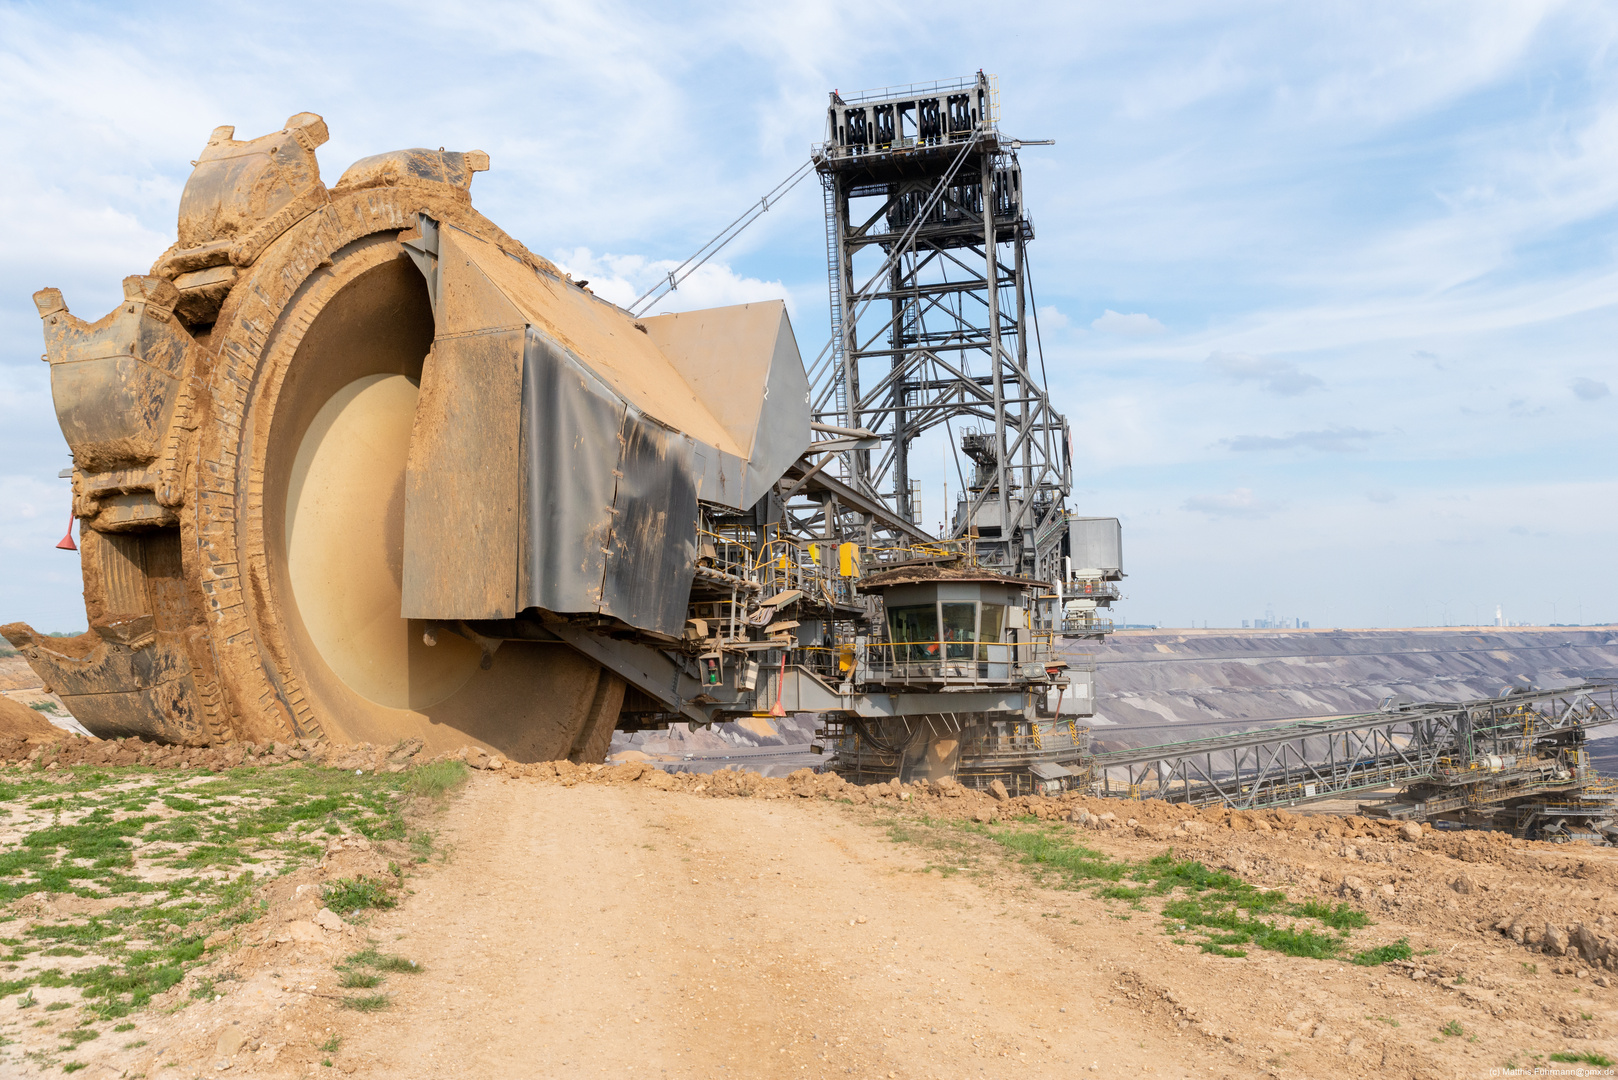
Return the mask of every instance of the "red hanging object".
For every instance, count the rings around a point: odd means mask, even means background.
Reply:
[[[70,516],[67,531],[62,540],[54,546],[58,549],[73,551],[77,551],[78,547],[74,541],[72,533],[74,517],[70,506]]]
[[[773,717],[785,717],[786,713],[782,705],[782,693],[786,663],[786,650],[782,649],[781,669],[777,684],[777,697],[774,705],[769,715]]]

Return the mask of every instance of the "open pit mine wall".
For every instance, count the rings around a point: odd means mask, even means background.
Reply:
[[[1510,687],[1554,687],[1588,680],[1618,677],[1618,628],[1441,629],[1305,631],[1167,630],[1118,632],[1102,643],[1067,647],[1069,661],[1095,663],[1096,715],[1092,721],[1097,749],[1117,749],[1224,734],[1274,719],[1358,714],[1376,710],[1388,696],[1418,702],[1490,698]]]
[[[636,320],[533,254],[471,208],[469,189],[487,154],[407,149],[361,159],[328,189],[314,152],[328,137],[320,116],[300,112],[281,131],[246,141],[215,129],[181,196],[176,242],[147,273],[125,279],[123,303],[95,323],[75,317],[58,289],[37,292],[57,414],[70,449],[89,632],[76,639],[51,639],[18,622],[0,629],[91,732],[195,745],[304,736],[380,742],[420,735],[430,746],[480,742],[518,761],[605,753],[624,682],[566,647],[506,642],[493,666],[472,635],[422,635],[436,621],[509,618],[526,609],[677,635],[686,616],[699,500],[736,511],[752,507],[810,442],[807,381],[783,304],[774,302]],[[302,493],[311,444],[349,399],[378,403],[364,416],[398,459],[367,461],[364,438],[354,439],[329,492]],[[316,519],[328,522],[301,572],[291,558]]]

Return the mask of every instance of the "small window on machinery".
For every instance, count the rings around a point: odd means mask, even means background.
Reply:
[[[922,662],[938,658],[938,644],[939,640],[937,610],[933,604],[888,608],[889,631],[895,662],[902,663]]]
[[[989,660],[989,644],[1002,642],[1005,618],[1005,605],[983,603],[981,607],[978,659],[984,661]]]
[[[973,659],[973,644],[977,641],[976,628],[977,605],[973,603],[942,603],[943,640],[947,643],[948,659]]]

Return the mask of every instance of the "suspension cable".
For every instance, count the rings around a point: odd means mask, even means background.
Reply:
[[[808,159],[801,164],[784,180],[762,197],[700,248],[691,256],[630,305],[628,309],[633,315],[640,316],[665,295],[677,289],[679,285],[723,248],[807,176],[813,164],[813,159]]]

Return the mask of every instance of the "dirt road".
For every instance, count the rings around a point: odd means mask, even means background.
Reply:
[[[534,770],[518,779],[478,772],[433,823],[447,855],[415,873],[399,906],[342,924],[319,910],[329,882],[385,873],[394,854],[349,835],[330,839],[322,863],[273,880],[261,918],[210,939],[210,959],[112,1038],[84,1042],[75,1052],[97,1076],[436,1077],[863,1077],[952,1080],[1010,1077],[1472,1077],[1505,1067],[1567,1067],[1602,1076],[1618,1025],[1606,951],[1589,962],[1564,937],[1555,954],[1533,943],[1557,927],[1593,927],[1592,943],[1610,942],[1618,919],[1618,852],[1572,845],[1563,849],[1477,834],[1408,836],[1353,819],[1195,814],[1150,803],[1111,803],[1143,820],[1056,825],[1048,816],[1080,802],[1031,805],[1048,823],[962,829],[962,813],[995,816],[993,800],[869,788],[841,801],[789,796],[787,781],[755,783],[748,798],[701,787],[725,777],[670,779],[648,772],[641,782]],[[1006,849],[1004,837],[1039,828],[1136,866],[1170,849],[1301,901],[1333,903],[1348,893],[1372,918],[1337,955],[1401,940],[1409,959],[1366,967],[1249,947],[1245,956],[1209,956],[1129,895],[1046,887]],[[401,959],[378,988],[345,959],[368,944]],[[374,991],[378,1012],[345,1008]]]
[[[481,781],[450,812],[444,828],[455,844],[452,864],[420,882],[415,898],[373,924],[376,936],[429,971],[403,985],[388,1018],[369,1021],[344,1044],[375,1076],[524,1076],[815,1077],[845,1074],[914,1077],[1057,1076],[1090,1069],[1190,1077],[1209,1055],[1201,1041],[1105,1021],[1114,975],[1072,949],[1076,928],[1024,909],[963,880],[918,872],[920,859],[833,805],[769,800],[706,800],[630,787],[563,787]]]

